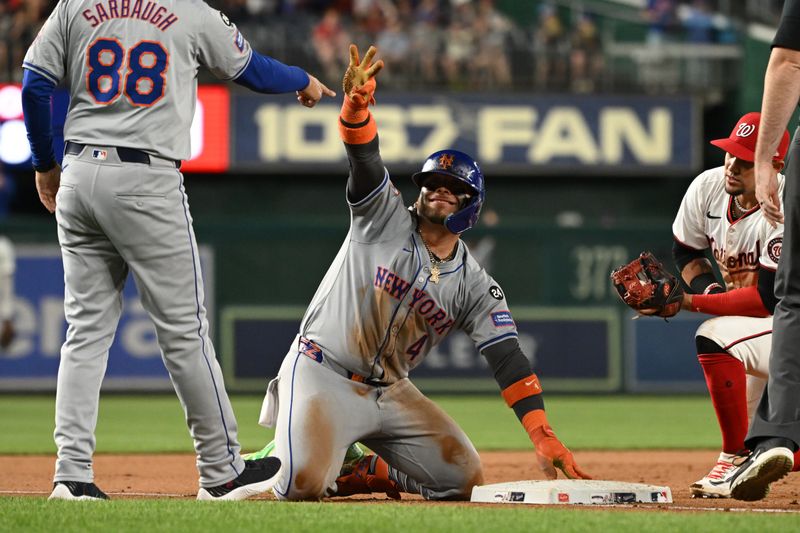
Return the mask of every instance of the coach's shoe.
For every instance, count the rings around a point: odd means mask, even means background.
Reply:
[[[731,477],[731,495],[734,499],[746,501],[757,501],[766,497],[770,489],[770,484],[781,479],[793,469],[793,458],[794,454],[791,448],[791,442],[786,439],[778,438],[770,438],[758,444],[744,463],[738,467]]]
[[[747,455],[728,454],[722,451],[719,456],[716,464],[706,476],[690,485],[691,494],[693,498],[730,498],[730,478],[740,464],[746,460]]]
[[[53,500],[57,499],[66,500],[96,501],[109,500],[108,496],[93,483],[72,481],[56,481],[53,490],[47,500]]]
[[[400,490],[396,482],[389,478],[388,464],[382,459],[376,455],[366,455],[357,463],[349,474],[339,476],[336,481],[337,485],[337,491],[333,496],[347,496],[355,494],[367,494],[375,492],[382,492],[393,499],[400,500]]]
[[[242,500],[265,492],[271,489],[277,480],[277,476],[281,467],[280,459],[273,457],[267,457],[262,459],[245,461],[245,469],[237,478],[225,484],[210,488],[202,487],[198,490],[197,499],[208,501],[231,500]]]

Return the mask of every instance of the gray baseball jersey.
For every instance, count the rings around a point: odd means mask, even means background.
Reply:
[[[200,0],[61,0],[51,14],[24,59],[24,67],[47,77],[56,84],[65,79],[70,91],[71,98],[64,130],[65,139],[84,144],[98,144],[134,148],[169,159],[184,160],[190,157],[190,128],[195,109],[198,68],[204,66],[221,79],[234,79],[247,65],[252,52],[249,43],[226,16]]]
[[[67,146],[56,203],[56,217],[65,275],[65,315],[69,326],[61,354],[56,397],[56,427],[54,435],[58,450],[54,481],[93,482],[94,429],[97,418],[99,392],[122,306],[121,291],[129,272],[133,274],[145,308],[153,320],[165,363],[182,405],[194,441],[201,487],[216,487],[237,478],[246,466],[239,453],[236,422],[209,334],[199,256],[181,173],[175,161],[189,157],[189,132],[194,110],[198,68],[204,66],[223,79],[234,78],[247,64],[252,54],[249,44],[228,19],[199,0],[61,0],[26,55],[24,67],[56,82],[66,80],[71,98],[65,130]]]
[[[480,458],[466,434],[451,417],[418,390],[407,377],[433,347],[456,328],[467,332],[479,350],[518,335],[501,287],[474,260],[461,240],[453,259],[440,265],[439,283],[432,281],[430,258],[416,229],[416,220],[389,179],[388,171],[379,186],[362,200],[350,204],[351,224],[349,234],[314,296],[301,324],[300,334],[291,345],[277,377],[269,384],[260,419],[262,425],[275,427],[275,454],[285,465],[273,490],[279,499],[317,498],[336,493],[336,480],[347,447],[360,440],[397,469],[398,481],[406,492],[418,493],[429,499],[464,498],[466,490],[483,482]]]
[[[416,230],[416,219],[405,206],[399,192],[391,183],[387,172],[383,182],[372,194],[350,207],[352,215],[350,232],[312,300],[301,325],[301,335],[317,344],[329,360],[356,374],[385,383],[392,383],[407,376],[410,369],[420,364],[428,352],[455,328],[465,331],[480,350],[508,338],[517,336],[517,331],[502,289],[472,257],[466,245],[461,240],[452,260],[440,265],[441,275],[439,283],[432,283],[430,276],[430,262],[424,245]]]

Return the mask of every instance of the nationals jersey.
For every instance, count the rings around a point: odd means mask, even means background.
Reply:
[[[673,224],[673,233],[676,240],[688,248],[699,250],[710,248],[725,282],[727,290],[757,285],[759,265],[774,271],[781,254],[783,234],[783,225],[772,228],[757,205],[735,220],[732,216],[733,208],[733,196],[725,192],[724,166],[704,171],[689,186]],[[782,199],[785,177],[778,173],[778,194]]]
[[[70,90],[71,97],[63,138],[82,144],[135,148],[167,159],[181,160],[190,158],[190,128],[195,109],[198,68],[204,66],[220,79],[235,79],[246,67],[252,55],[249,44],[225,15],[199,0],[60,0],[25,56],[23,66],[49,79],[55,84],[65,80]]]
[[[407,209],[399,192],[391,183],[387,172],[378,188],[361,201],[349,204],[351,211],[351,226],[347,237],[311,302],[301,324],[300,334],[311,342],[305,345],[305,354],[321,362],[323,356],[348,371],[384,383],[393,383],[408,376],[408,371],[418,365],[430,350],[455,328],[468,334],[479,350],[518,334],[503,292],[492,278],[472,257],[466,245],[460,239],[453,259],[440,264],[439,283],[431,281],[431,261],[425,245],[416,230],[416,216]]]

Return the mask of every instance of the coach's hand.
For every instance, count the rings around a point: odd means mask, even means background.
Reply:
[[[55,213],[56,203],[56,194],[59,188],[61,172],[61,167],[56,164],[53,168],[45,172],[36,172],[35,178],[36,186],[40,200],[47,210],[51,213]]]
[[[331,97],[335,97],[336,93],[323,84],[315,77],[309,74],[309,84],[301,91],[297,91],[297,100],[303,105],[310,108],[314,107],[324,95]]]
[[[372,61],[378,50],[373,46],[368,49],[362,60],[359,59],[359,54],[357,46],[351,43],[349,50],[350,56],[350,61],[343,78],[343,88],[345,95],[357,105],[361,107],[365,107],[370,103],[374,103],[374,99],[373,94],[376,86],[375,77],[384,66],[383,60],[379,60],[372,64]]]
[[[544,425],[534,430],[536,434],[531,436],[534,441],[539,466],[548,479],[557,479],[557,473],[556,469],[560,469],[567,478],[574,479],[592,479],[591,476],[582,471],[576,463],[572,454],[569,449],[565,447],[555,435],[549,425]]]
[[[759,203],[763,215],[769,224],[774,228],[779,224],[783,223],[784,219],[780,209],[780,199],[778,193],[778,185],[776,172],[772,162],[768,161],[766,162],[759,162],[755,164],[754,168],[756,187],[756,198]]]
[[[11,320],[6,320],[0,323],[0,349],[4,350],[9,347],[15,337],[16,333],[13,324]]]

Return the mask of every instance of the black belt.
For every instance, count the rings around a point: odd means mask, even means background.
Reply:
[[[140,150],[123,147],[108,147],[114,149],[119,157],[120,161],[134,163],[150,164],[150,155]],[[68,140],[65,144],[65,155],[78,155],[82,152],[86,145],[77,143]],[[178,161],[174,161],[175,167],[180,168],[182,162]]]

